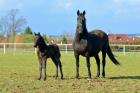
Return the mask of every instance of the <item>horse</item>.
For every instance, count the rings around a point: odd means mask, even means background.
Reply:
[[[51,58],[56,67],[56,79],[58,76],[58,64],[59,66],[61,75],[61,79],[63,79],[62,65],[60,59],[61,55],[59,49],[59,48],[56,44],[52,44],[48,45],[46,44],[43,38],[40,34],[41,33],[34,33],[35,36],[34,47],[37,48],[37,54],[39,62],[39,77],[36,79],[40,80],[42,76],[42,69],[44,69],[44,80],[46,80],[46,62],[48,58]]]
[[[99,55],[98,55],[101,50],[102,52],[102,68],[103,66],[102,73],[102,77],[105,78],[105,72],[106,58],[106,54],[108,55],[112,62],[116,65],[120,65],[120,64],[114,56],[109,45],[109,41],[108,36],[104,31],[97,29],[93,30],[89,32],[88,31],[86,27],[86,21],[85,14],[86,14],[85,10],[82,12],[81,13],[78,9],[77,14],[77,25],[75,35],[73,42],[73,46],[74,54],[76,61],[76,79],[80,78],[79,77],[79,57],[80,55],[84,57],[86,57],[86,61],[88,72],[88,79],[91,79],[90,62],[90,57],[94,57],[96,61],[97,67],[97,73],[95,78],[101,77],[100,76],[100,60]]]

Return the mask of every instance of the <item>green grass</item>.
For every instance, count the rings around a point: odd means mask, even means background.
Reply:
[[[94,77],[96,73],[96,64],[94,58],[91,58],[91,66],[92,78],[89,82],[86,78],[87,78],[87,69],[85,60],[82,56],[80,59],[81,59],[80,64],[80,79],[78,80],[75,79],[75,60],[72,52],[68,53],[69,54],[62,53],[61,61],[62,61],[64,77],[66,79],[62,80],[61,81],[60,77],[57,79],[54,78],[55,72],[55,67],[53,63],[52,63],[50,59],[48,59],[47,64],[47,79],[46,81],[40,80],[36,80],[36,78],[38,74],[38,61],[36,55],[32,54],[33,53],[27,54],[15,54],[5,54],[7,55],[0,54],[0,93],[140,93],[140,53],[126,53],[125,57],[122,53],[114,53],[117,57],[121,64],[121,66],[115,66],[107,57],[106,72],[106,78],[104,79],[100,78],[98,79],[94,79]]]

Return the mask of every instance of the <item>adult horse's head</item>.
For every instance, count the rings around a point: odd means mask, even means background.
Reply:
[[[87,31],[84,30],[88,30],[86,28],[86,20],[85,16],[86,12],[84,10],[83,13],[80,13],[79,9],[77,12],[77,30],[76,28],[77,34],[81,34]]]
[[[42,37],[39,32],[38,33],[34,33],[35,36],[34,41],[34,47],[38,47],[37,46],[42,44],[42,41],[44,44],[44,41]]]

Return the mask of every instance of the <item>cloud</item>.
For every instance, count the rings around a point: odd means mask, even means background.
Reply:
[[[5,0],[0,0],[0,6],[1,6],[5,4]]]
[[[70,1],[65,2],[64,7],[64,9],[68,10],[72,9],[72,1],[68,0]]]
[[[122,19],[135,18],[140,18],[140,0],[113,0],[114,9],[115,11],[115,15],[124,18]]]
[[[52,1],[52,3],[51,7],[53,8],[57,8],[57,10],[71,10],[73,5],[73,1],[71,0],[63,0],[59,1],[61,0],[55,0],[57,1]],[[57,4],[56,5],[56,3],[57,3]]]
[[[19,9],[23,7],[23,3],[21,1],[15,0],[0,0],[0,11],[9,11],[7,10],[18,8]]]
[[[114,3],[119,4],[123,4],[132,6],[139,5],[140,5],[140,0],[114,0]]]
[[[14,8],[23,9],[24,8],[28,8],[36,6],[41,6],[41,4],[45,4],[43,3],[47,1],[45,0],[36,0],[35,2],[32,0],[0,0],[0,10],[4,10],[2,9],[7,10]]]
[[[0,0],[0,9],[2,9],[7,5],[7,1],[5,0]]]

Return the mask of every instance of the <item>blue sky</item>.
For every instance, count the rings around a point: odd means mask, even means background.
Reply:
[[[0,0],[0,16],[4,16],[10,9],[19,9],[20,11],[20,15],[25,16],[23,17],[27,19],[28,24],[32,29],[35,32],[39,32],[50,35],[59,35],[64,33],[67,32],[70,34],[74,34],[75,33],[76,25],[76,21],[77,15],[76,13],[78,9],[81,11],[86,10],[87,28],[89,31],[93,29],[101,29],[107,33],[109,32],[116,33],[125,33],[129,34],[134,33],[140,33],[140,0]]]

